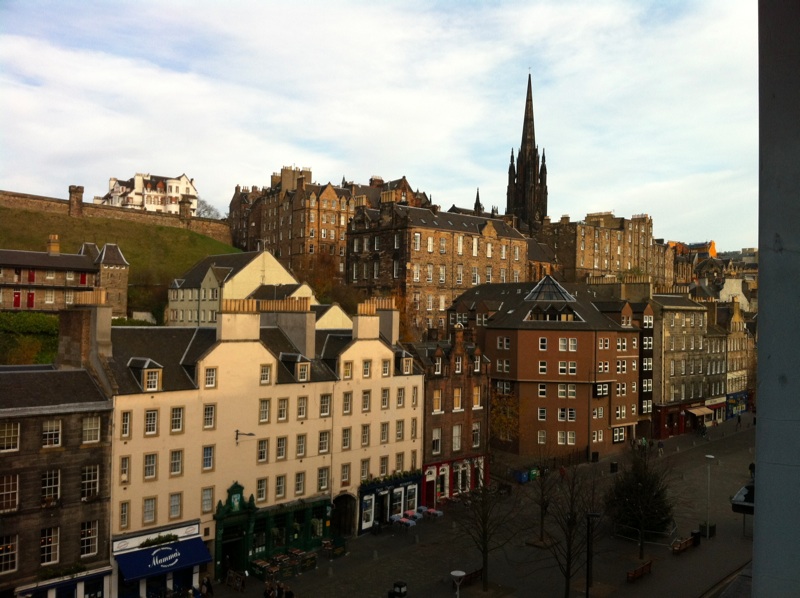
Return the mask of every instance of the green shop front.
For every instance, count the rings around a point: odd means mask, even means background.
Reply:
[[[227,580],[229,572],[243,573],[248,572],[262,578],[272,564],[285,562],[299,570],[310,567],[315,558],[314,551],[319,550],[330,537],[331,500],[329,496],[317,496],[262,508],[256,507],[254,496],[244,501],[244,488],[237,482],[228,489],[225,503],[219,502],[214,517],[216,523],[215,560],[215,574],[218,579]]]

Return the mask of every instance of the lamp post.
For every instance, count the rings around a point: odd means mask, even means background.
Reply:
[[[710,523],[709,519],[710,515],[710,505],[711,483],[711,464],[715,457],[707,454],[705,456],[707,460],[707,506],[705,526],[706,528],[706,540],[710,539]]]
[[[460,598],[460,585],[464,578],[466,574],[464,571],[459,570],[451,571],[451,575],[456,586],[456,598]]]
[[[600,517],[600,513],[590,512],[586,512],[587,530],[587,554],[586,577],[586,596],[589,597],[589,590],[591,587],[593,582],[592,577],[592,562],[593,554],[592,550],[593,530],[593,525],[592,520]]]

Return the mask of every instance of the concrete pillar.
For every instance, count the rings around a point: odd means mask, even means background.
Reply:
[[[800,1],[760,0],[758,18],[759,40],[759,116],[760,124],[759,245],[758,384],[756,462],[757,502],[754,523],[752,596],[795,596],[800,584],[800,534],[787,530],[800,530],[800,510],[797,506],[800,489],[800,370],[797,366],[800,353],[800,316],[798,312],[796,284],[800,277],[800,236],[797,225],[800,220],[800,127],[800,38],[797,34],[800,21]]]

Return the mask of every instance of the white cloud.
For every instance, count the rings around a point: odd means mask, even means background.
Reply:
[[[656,236],[690,241],[714,238],[723,250],[757,244],[757,62],[755,6],[751,2],[647,3],[620,0],[605,2],[438,3],[432,10],[426,3],[155,3],[5,3],[0,9],[0,105],[4,142],[0,151],[0,188],[64,197],[68,184],[84,184],[87,197],[105,192],[108,176],[127,177],[138,171],[194,176],[201,194],[225,212],[235,184],[264,185],[281,165],[311,166],[318,182],[404,176],[443,206],[471,206],[478,186],[485,206],[504,208],[509,151],[519,145],[528,68],[533,78],[537,142],[547,153],[551,216],[613,210],[624,216],[644,212],[653,215]]]

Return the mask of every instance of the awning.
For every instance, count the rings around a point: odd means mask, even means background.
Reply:
[[[718,403],[720,404],[708,405],[707,407],[708,409],[713,410],[714,410],[727,407],[725,403]]]
[[[713,414],[711,410],[705,407],[699,407],[695,408],[687,409],[687,411],[697,416],[701,416]]]
[[[212,560],[209,552],[201,538],[197,537],[182,541],[149,547],[128,553],[116,555],[115,558],[126,581],[130,581],[165,573],[208,562]]]

